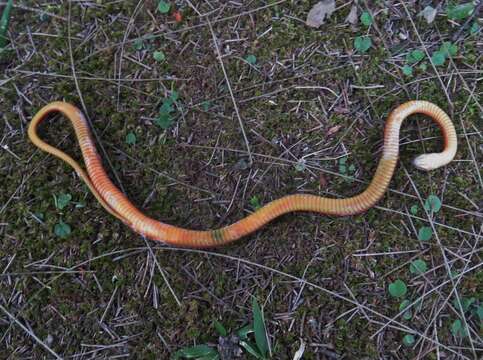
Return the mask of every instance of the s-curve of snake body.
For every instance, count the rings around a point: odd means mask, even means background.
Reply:
[[[42,150],[56,156],[69,164],[85,182],[102,206],[111,214],[126,224],[138,233],[150,239],[181,247],[202,248],[221,246],[245,236],[259,229],[272,220],[284,214],[297,211],[316,212],[332,216],[347,216],[361,213],[369,209],[382,198],[388,187],[398,160],[400,127],[404,119],[413,114],[420,113],[427,115],[439,125],[444,139],[444,150],[439,153],[424,154],[415,158],[413,163],[418,169],[428,171],[448,164],[455,156],[457,148],[457,137],[452,121],[444,111],[437,106],[427,101],[409,101],[399,106],[390,113],[385,126],[383,152],[374,176],[366,190],[358,195],[348,198],[336,199],[307,194],[295,194],[282,197],[267,204],[250,215],[232,224],[219,229],[203,231],[190,230],[163,223],[147,216],[134,206],[124,194],[112,183],[104,169],[93,140],[87,121],[79,109],[67,102],[52,102],[41,109],[34,117],[29,125],[28,134],[31,141]],[[51,113],[59,112],[69,119],[73,126],[84,159],[86,171],[70,156],[40,139],[37,133],[38,125]]]

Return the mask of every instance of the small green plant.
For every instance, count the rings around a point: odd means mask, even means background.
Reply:
[[[253,209],[256,210],[260,209],[262,206],[258,197],[258,196],[255,195],[250,198],[249,202]]]
[[[70,225],[66,224],[61,219],[54,227],[54,232],[58,237],[63,238],[67,238],[71,233],[71,229]]]
[[[356,168],[353,164],[348,164],[347,161],[347,157],[343,157],[338,160],[338,169],[340,174],[348,176],[353,176],[355,172]],[[348,182],[352,182],[353,180],[354,179],[348,178],[344,178]]]
[[[452,322],[450,329],[453,336],[463,338],[468,336],[468,329],[464,325],[460,319],[458,319]]]
[[[424,204],[424,207],[426,211],[436,213],[441,209],[442,204],[440,199],[435,195],[429,195]]]
[[[207,345],[199,345],[185,348],[184,348],[176,352],[172,357],[173,360],[185,358],[188,359],[211,360],[219,360],[219,355],[217,350]]]
[[[54,193],[54,203],[55,205],[58,210],[62,210],[70,203],[72,199],[72,195],[67,193],[62,193],[56,196]]]
[[[160,108],[158,117],[156,118],[155,123],[163,129],[168,129],[172,125],[174,121],[173,114],[175,110],[174,106],[179,98],[179,94],[175,91],[171,91],[171,95],[163,100],[162,104]]]
[[[432,228],[427,226],[424,226],[420,228],[418,232],[418,239],[421,241],[427,241],[431,239],[432,235]]]
[[[413,72],[413,68],[412,67],[408,65],[404,65],[402,69],[404,75],[408,76],[412,76]]]
[[[140,51],[138,50],[142,50],[144,47],[144,40],[142,38],[138,38],[134,40],[133,45],[134,49]]]
[[[434,65],[437,66],[441,66],[445,63],[446,59],[445,55],[441,51],[437,51],[432,54],[431,59]]]
[[[154,35],[150,34],[137,38],[133,41],[133,46],[134,50],[138,51],[145,50],[152,51],[154,47],[154,41],[156,38]]]
[[[415,64],[424,59],[425,55],[424,52],[418,49],[417,49],[408,53],[406,57],[406,61],[410,64]]]
[[[203,101],[201,104],[203,111],[208,112],[211,106],[212,105],[210,101]]]
[[[216,331],[217,331],[220,336],[226,337],[228,336],[228,332],[222,323],[215,319],[214,322],[214,326]]]
[[[136,136],[133,132],[129,132],[126,136],[125,142],[129,145],[134,145],[136,142]]]
[[[429,213],[436,213],[440,211],[442,206],[441,200],[435,195],[429,195],[425,201],[423,206],[425,210]],[[431,239],[433,232],[431,227],[425,226],[421,226],[418,231],[418,239],[421,241],[427,241]],[[410,211],[412,215],[416,215],[419,211],[419,207],[416,205],[411,205]]]
[[[439,49],[432,54],[431,59],[434,65],[437,66],[441,66],[445,63],[447,58],[456,56],[458,49],[456,45],[450,42],[444,42]]]
[[[462,20],[472,15],[473,12],[475,7],[473,3],[471,2],[467,2],[469,3],[465,3],[456,5],[449,5],[446,10],[448,18],[452,20]]]
[[[252,301],[253,323],[254,331],[256,343],[259,353],[262,358],[267,358],[267,354],[269,349],[268,346],[268,342],[265,325],[264,315],[255,297]]]
[[[411,302],[408,300],[406,299],[402,301],[399,306],[399,311],[403,311],[404,310],[409,306]],[[405,311],[402,316],[404,320],[410,320],[412,317],[412,313],[411,309],[409,309]]]
[[[255,55],[251,54],[245,57],[245,61],[251,65],[255,65],[257,61],[257,59]]]
[[[402,280],[398,279],[397,280],[390,284],[389,285],[388,289],[389,293],[392,297],[399,298],[404,296],[407,292],[407,286]]]
[[[445,56],[445,57],[452,56],[456,56],[458,51],[458,46],[448,41],[446,41],[441,45],[440,50]]]
[[[455,307],[458,311],[467,312],[470,308],[476,301],[476,298],[473,297],[469,298],[460,298],[461,302],[459,302],[457,297],[455,297],[452,302]]]
[[[361,14],[360,18],[360,22],[361,20],[362,24],[368,27],[373,23],[373,18],[371,14],[367,11],[365,11]]]
[[[163,62],[166,58],[166,56],[164,52],[159,50],[153,53],[153,57],[155,61],[159,62]]]
[[[405,346],[411,346],[415,343],[415,339],[414,335],[410,334],[406,334],[403,338],[403,340],[402,341]]]
[[[348,166],[347,165],[347,157],[343,157],[339,159],[339,172],[342,174],[353,173],[355,170],[355,166],[352,164]]]
[[[413,274],[418,275],[426,272],[427,270],[427,265],[425,261],[420,259],[418,259],[413,261],[412,261],[410,265],[410,272]]]
[[[157,8],[159,12],[163,14],[167,14],[170,10],[171,6],[168,2],[161,0],[160,0]]]
[[[483,320],[483,307],[482,305],[478,305],[474,311],[474,312],[478,317],[481,323]]]
[[[50,18],[50,14],[48,13],[54,13],[60,9],[60,5],[47,5],[44,11],[41,11],[39,15],[39,19],[41,22],[45,22],[49,20]]]
[[[254,358],[261,360],[266,360],[270,358],[269,350],[269,346],[264,316],[263,311],[254,297],[252,303],[252,322],[242,327],[234,332],[238,339],[238,345]],[[220,355],[214,347],[204,344],[185,348],[177,351],[172,357],[172,359],[179,359],[216,360],[220,359]],[[213,324],[214,328],[219,335],[223,337],[228,337],[229,333],[223,324],[217,320],[213,320]]]
[[[371,47],[372,45],[372,40],[370,36],[359,36],[355,38],[354,43],[354,47],[358,52],[363,53],[367,52]]]
[[[417,212],[418,214],[419,209],[418,205],[412,205],[410,209],[411,214],[413,215],[417,215]]]
[[[57,195],[53,194],[54,200],[54,204],[57,210],[61,211],[65,209],[72,201],[72,195],[68,193],[61,193]],[[61,238],[66,238],[70,235],[72,231],[70,226],[61,219],[60,219],[58,223],[54,227],[54,234]],[[76,202],[76,207],[82,207],[82,204]]]
[[[347,167],[346,165],[347,161],[347,157],[343,157],[338,160],[339,165],[339,172],[342,174],[346,174],[347,172]]]
[[[477,34],[479,31],[479,26],[477,22],[475,21],[470,28],[470,34],[473,35]]]

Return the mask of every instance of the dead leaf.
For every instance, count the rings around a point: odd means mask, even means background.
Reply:
[[[330,136],[334,134],[340,130],[342,126],[341,125],[337,125],[332,127],[327,131],[327,136]]]
[[[239,340],[237,336],[233,335],[228,337],[224,337],[220,336],[218,340],[218,344],[217,348],[221,359],[232,359],[240,357],[242,353],[242,349],[238,346]]]
[[[327,188],[328,182],[325,176],[321,173],[319,175],[319,183],[322,189],[323,189]]]
[[[339,106],[334,107],[334,112],[338,114],[346,114],[350,113],[350,109],[343,105]]]
[[[317,28],[324,23],[324,19],[330,17],[335,10],[335,0],[323,0],[314,5],[309,12],[307,17],[306,24],[311,27]]]
[[[302,338],[300,341],[301,343],[299,348],[296,352],[293,357],[293,360],[298,360],[302,359],[302,357],[304,353],[306,344],[305,343]]]
[[[234,170],[239,171],[245,170],[249,168],[249,165],[247,161],[243,158],[239,160],[233,167]]]
[[[358,5],[354,4],[351,9],[349,14],[345,20],[345,22],[349,23],[353,25],[357,24],[358,20],[358,13],[357,6]]]
[[[417,15],[422,16],[426,19],[426,20],[428,24],[432,23],[433,22],[435,18],[438,10],[430,6],[427,6]]]

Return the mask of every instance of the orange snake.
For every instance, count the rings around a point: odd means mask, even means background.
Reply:
[[[401,105],[391,112],[385,125],[383,154],[371,183],[365,191],[356,196],[343,199],[336,199],[304,194],[289,195],[270,202],[252,214],[230,225],[216,230],[198,231],[181,228],[160,222],[147,216],[137,209],[117,187],[110,180],[103,167],[85,118],[79,109],[69,103],[61,102],[52,102],[41,109],[33,118],[28,129],[28,134],[31,141],[42,150],[56,156],[71,165],[86,184],[103,207],[138,233],[151,239],[178,246],[202,248],[223,245],[254,232],[272,220],[286,213],[297,211],[309,211],[338,216],[354,215],[365,211],[373,206],[384,194],[392,177],[398,160],[400,127],[403,120],[411,114],[422,113],[432,118],[441,128],[444,139],[444,149],[442,153],[423,154],[414,159],[413,165],[422,170],[431,170],[447,164],[454,158],[457,148],[457,136],[453,125],[447,114],[434,104],[424,101],[410,101]],[[37,126],[52,112],[60,112],[71,121],[81,149],[87,172],[71,157],[40,139],[37,133]]]

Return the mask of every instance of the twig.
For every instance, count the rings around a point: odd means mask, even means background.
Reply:
[[[156,266],[169,290],[170,291],[178,306],[181,307],[182,305],[180,301],[175,293],[168,280],[165,273],[161,267],[153,251],[151,246],[146,238],[143,235],[143,238],[146,244],[146,246],[156,265]]]
[[[33,331],[29,329],[24,325],[12,314],[4,307],[0,304],[0,310],[1,310],[13,321],[21,328],[39,344],[52,354],[56,359],[62,359],[62,357],[60,356],[39,338],[37,337]]]

